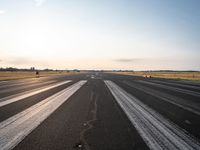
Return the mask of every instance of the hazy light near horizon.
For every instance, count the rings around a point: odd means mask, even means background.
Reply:
[[[0,10],[0,14],[4,14],[6,12],[4,10]]]
[[[71,1],[58,0],[54,1],[42,0],[26,0],[18,1],[10,0],[12,2],[0,1],[0,18],[0,67],[12,66],[15,67],[29,67],[34,66],[38,68],[79,69],[136,69],[134,70],[155,69],[200,70],[200,36],[200,2],[193,0],[189,2],[185,1],[164,1],[154,0],[150,2],[148,0],[122,1],[94,1],[90,0],[86,1],[77,0]]]

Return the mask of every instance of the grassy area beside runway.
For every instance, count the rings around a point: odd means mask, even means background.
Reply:
[[[132,72],[113,72],[113,73],[126,75],[141,76],[146,77],[144,76],[150,77],[148,76],[159,78],[175,79],[186,80],[196,80],[200,81],[200,72],[198,71],[193,71],[195,72],[191,71],[134,71]]]
[[[3,80],[12,80],[17,79],[32,78],[41,77],[50,76],[65,75],[76,74],[79,72],[72,72],[56,71],[39,71],[39,75],[36,75],[36,71],[0,71],[0,81]]]

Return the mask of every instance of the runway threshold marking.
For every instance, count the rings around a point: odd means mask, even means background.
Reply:
[[[136,98],[125,91],[116,84],[114,82],[106,80],[105,83],[113,95],[115,99],[118,103],[129,119],[143,139],[149,148],[153,150],[164,150],[162,149],[169,150],[175,149],[182,150],[186,150],[190,149],[191,150],[200,149],[200,143],[197,141],[188,133],[162,116],[146,105],[144,104]]]
[[[29,91],[28,91],[14,95],[13,95],[3,98],[0,99],[0,107],[4,106],[9,104],[23,99],[37,94],[51,89],[65,84],[71,82],[71,80],[67,80],[69,81],[60,82],[53,85],[49,85],[44,87],[39,88]]]
[[[3,150],[9,150],[13,148],[21,141],[33,130],[39,125],[49,116],[61,105],[80,88],[87,82],[86,80],[82,80],[53,95],[46,99],[38,103],[19,113],[15,115],[0,123],[0,149]]]

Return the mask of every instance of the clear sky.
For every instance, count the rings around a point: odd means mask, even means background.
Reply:
[[[200,0],[0,0],[0,67],[19,67],[24,68],[33,66],[37,68],[72,69],[122,69],[145,70],[162,69],[185,70],[200,70]]]

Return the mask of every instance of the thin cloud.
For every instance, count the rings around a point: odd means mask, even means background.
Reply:
[[[5,14],[5,11],[4,10],[0,10],[0,14]]]
[[[139,58],[133,58],[129,59],[125,58],[120,58],[122,59],[116,59],[113,61],[125,63],[133,62],[137,62],[143,59]]]
[[[47,0],[34,0],[36,6],[39,7],[43,5],[46,1]]]

